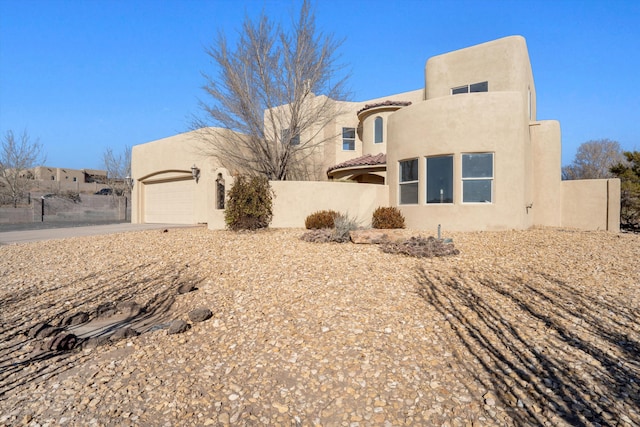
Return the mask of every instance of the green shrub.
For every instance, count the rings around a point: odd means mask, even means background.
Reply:
[[[272,219],[272,204],[273,192],[266,177],[241,175],[235,178],[235,181],[228,193],[228,199],[225,209],[225,222],[230,229],[235,231],[240,230],[254,230],[268,227]]]
[[[405,227],[405,220],[402,214],[397,207],[379,207],[373,212],[372,221],[372,228],[379,229],[399,229]]]
[[[313,213],[306,217],[305,221],[305,225],[306,229],[315,229],[334,228],[335,224],[334,220],[339,214],[332,210],[324,210]]]

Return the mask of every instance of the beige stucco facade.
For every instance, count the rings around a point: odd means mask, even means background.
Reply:
[[[620,193],[618,180],[561,182],[561,128],[556,120],[537,120],[535,85],[525,40],[519,36],[511,36],[430,58],[425,67],[425,88],[362,102],[336,102],[341,113],[318,133],[323,142],[310,159],[325,172],[315,182],[272,182],[275,193],[273,227],[302,227],[307,215],[320,209],[331,209],[348,213],[368,226],[373,210],[379,206],[396,206],[403,212],[408,228],[434,230],[439,226],[449,230],[487,230],[526,229],[534,226],[573,227],[592,230],[618,230]],[[223,211],[219,203],[221,178],[227,191],[234,179],[213,156],[203,156],[203,142],[196,131],[133,147],[132,159],[135,182],[133,194],[133,222],[207,223],[212,228],[224,228]],[[199,180],[195,179],[191,169],[194,164],[200,171]],[[354,134],[353,139],[343,139],[344,134]],[[350,182],[331,182],[332,178]]]

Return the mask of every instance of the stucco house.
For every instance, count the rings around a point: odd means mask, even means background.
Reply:
[[[372,211],[379,206],[397,206],[405,216],[407,228],[433,230],[439,225],[451,231],[525,229],[534,226],[569,227],[592,230],[619,231],[620,183],[617,179],[572,181],[561,181],[561,135],[559,122],[552,120],[538,120],[536,116],[536,92],[526,43],[523,37],[512,36],[432,57],[425,63],[425,88],[361,102],[339,102],[342,113],[324,129],[323,135],[333,135],[308,159],[323,172],[312,181],[273,181],[272,186],[275,192],[273,227],[302,227],[308,214],[321,209],[334,209],[357,217],[364,224],[370,222]],[[198,130],[132,147],[132,169],[134,177],[132,222],[205,223],[212,229],[223,228],[224,193],[233,183],[233,175],[213,156],[204,154],[203,141]],[[225,132],[209,128],[207,132]]]

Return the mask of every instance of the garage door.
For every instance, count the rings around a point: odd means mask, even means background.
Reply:
[[[146,184],[144,190],[144,223],[191,224],[195,224],[194,213],[194,189],[195,181],[191,180],[181,180],[157,183]]]

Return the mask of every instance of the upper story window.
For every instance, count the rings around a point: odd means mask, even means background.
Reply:
[[[472,154],[462,154],[462,183],[463,203],[492,203],[493,178],[493,153],[476,153]]]
[[[426,191],[427,189],[426,200],[427,204],[442,203],[453,203],[453,155],[428,157],[426,161]]]
[[[291,145],[299,145],[300,143],[300,137],[298,134],[291,136],[291,134],[290,129],[287,128],[282,130],[281,135],[282,143],[284,144],[288,143]]]
[[[356,129],[349,127],[342,127],[342,149],[345,151],[355,151],[355,141]]]
[[[451,90],[452,95],[459,94],[467,93],[482,92],[488,92],[488,80],[483,82],[476,83],[453,88]]]
[[[383,118],[381,117],[376,117],[374,123],[374,143],[382,143],[383,141]]]
[[[399,204],[418,204],[418,159],[412,159],[399,162]]]

